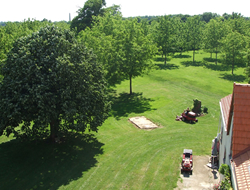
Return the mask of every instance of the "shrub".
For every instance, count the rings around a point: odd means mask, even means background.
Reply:
[[[219,169],[219,172],[225,176],[225,177],[228,176],[230,177],[230,169],[228,165],[226,164],[222,164]]]
[[[203,108],[203,113],[208,113],[208,109],[205,105]]]
[[[220,186],[214,186],[214,189],[220,189],[227,190],[231,189],[231,180],[230,180],[231,178],[230,169],[228,165],[226,164],[222,164],[219,169],[219,172],[225,176],[224,180],[222,180],[218,185]]]

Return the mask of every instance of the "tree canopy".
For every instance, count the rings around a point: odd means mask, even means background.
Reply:
[[[179,24],[177,19],[174,19],[169,16],[165,16],[167,15],[160,17],[158,23],[155,28],[154,35],[155,41],[157,42],[158,46],[162,52],[162,56],[163,54],[165,58],[165,63],[166,65],[167,56],[168,54],[176,52],[179,47],[176,47],[180,44],[176,42],[178,41],[178,35],[179,27],[178,29]]]
[[[14,41],[23,36],[25,36],[37,31],[42,27],[44,27],[47,25],[53,25],[50,21],[44,20],[43,21],[33,20],[27,19],[29,20],[25,20],[22,22],[7,22],[4,27],[0,27],[0,63],[4,63],[6,58],[7,58],[7,53],[12,49]],[[55,22],[54,24],[55,25],[61,28],[68,29],[71,27],[65,22],[63,21],[61,22]]]
[[[204,32],[205,35],[204,40],[204,45],[205,49],[211,53],[216,53],[216,59],[215,63],[217,64],[217,55],[221,46],[221,40],[226,34],[224,25],[220,19],[211,19],[209,23],[206,24]]]
[[[97,55],[98,60],[103,63],[106,73],[106,77],[110,85],[114,85],[125,79],[130,79],[130,94],[132,94],[132,78],[140,76],[151,68],[150,60],[156,53],[157,49],[150,36],[147,29],[148,23],[140,22],[139,24],[137,19],[129,19],[123,20],[121,14],[115,14],[111,11],[112,12],[106,12],[104,16],[100,17],[96,17],[92,28],[84,31],[80,32],[78,36],[80,41],[83,41],[87,47],[93,48],[94,51]]]
[[[225,58],[225,62],[226,61],[231,64],[232,69],[231,72],[233,76],[233,74],[234,68],[237,61],[238,60],[243,56],[243,50],[246,45],[246,41],[244,36],[237,32],[230,32],[227,36],[222,39],[222,52]]]
[[[105,0],[87,0],[84,5],[82,9],[81,7],[78,11],[78,15],[72,20],[71,27],[71,29],[76,28],[77,28],[77,32],[79,32],[82,30],[83,30],[88,27],[91,27],[91,25],[93,21],[93,16],[103,15],[104,11],[103,6],[106,6],[106,4]]]
[[[84,46],[76,42],[75,38],[73,33],[67,30],[62,30],[54,26],[46,26],[38,31],[27,36],[19,38],[14,44],[7,58],[6,63],[2,68],[3,80],[0,84],[0,113],[1,117],[0,124],[0,134],[9,136],[12,132],[15,137],[26,137],[31,139],[42,138],[50,136],[52,140],[62,132],[70,129],[83,132],[87,129],[98,132],[98,128],[108,116],[109,106],[106,95],[106,83],[103,72],[102,66],[96,62],[95,55]]]
[[[189,50],[193,50],[193,63],[195,60],[195,50],[197,50],[201,48],[203,36],[202,30],[203,28],[203,22],[201,21],[199,16],[193,16],[195,17],[190,17],[188,18],[186,23],[187,31],[187,39],[186,39],[189,49]]]

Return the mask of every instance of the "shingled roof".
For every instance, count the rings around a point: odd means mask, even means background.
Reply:
[[[229,134],[230,129],[232,121],[233,123],[232,128],[233,126],[232,145],[232,151],[233,163],[235,170],[238,188],[241,189],[250,189],[250,84],[240,84],[234,83],[233,93],[232,94],[221,99],[220,101],[225,124],[227,128],[227,134]]]
[[[230,109],[229,116],[229,120],[231,120],[230,118],[231,114],[230,113],[233,113],[233,130],[232,155],[233,156],[242,151],[250,146],[250,94],[250,85],[248,85],[238,84],[234,83],[234,87],[231,106]]]
[[[222,113],[224,118],[225,124],[225,126],[228,126],[229,113],[231,105],[232,99],[232,94],[229,95],[221,99],[220,104],[221,102]]]
[[[250,146],[250,91],[250,85],[248,84],[240,84],[234,83],[233,94],[231,94],[221,99],[220,103],[221,103],[222,110],[225,123],[227,130],[227,134],[229,134],[232,120],[233,122],[233,136],[232,141],[233,139],[232,146],[233,156]]]
[[[248,148],[235,155],[235,156],[232,163],[234,168],[236,178],[237,182],[237,185],[239,190],[242,189],[247,190],[245,189],[250,189],[250,175],[249,171],[250,163],[250,147],[248,147]]]

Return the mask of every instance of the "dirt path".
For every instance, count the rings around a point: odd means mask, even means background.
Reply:
[[[193,173],[194,174],[190,175],[187,173],[180,174],[180,178],[181,177],[177,184],[179,186],[174,190],[212,190],[214,185],[219,183],[219,172],[216,170],[211,169],[205,165],[208,164],[209,158],[208,156],[194,156],[193,161],[194,159],[194,164]]]

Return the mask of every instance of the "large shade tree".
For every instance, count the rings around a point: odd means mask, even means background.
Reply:
[[[0,113],[1,117],[0,124],[0,135],[5,135],[9,136],[12,132],[16,137],[28,137],[32,139],[49,137],[53,140],[62,131],[66,131],[71,130],[83,132],[87,129],[98,132],[98,128],[108,116],[109,106],[105,92],[105,81],[102,68],[96,61],[94,54],[82,45],[77,43],[73,34],[67,30],[61,30],[54,26],[48,26],[40,29],[40,31],[19,39],[14,43],[13,48],[8,55],[6,63],[2,69],[2,73],[4,78],[0,85]]]

